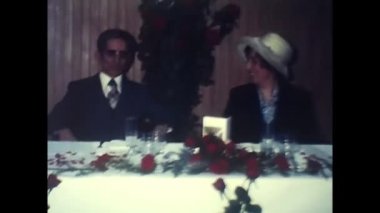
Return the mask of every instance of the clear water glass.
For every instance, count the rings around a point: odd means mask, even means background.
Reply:
[[[124,132],[125,134],[125,141],[128,147],[129,147],[132,149],[134,149],[138,144],[138,134],[137,121],[136,117],[127,117],[125,120]]]

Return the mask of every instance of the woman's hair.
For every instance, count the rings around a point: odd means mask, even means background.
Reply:
[[[268,70],[274,74],[278,79],[285,80],[285,77],[273,66],[268,62],[258,53],[254,51],[254,49],[249,46],[246,46],[244,50],[245,57],[248,59],[254,57],[255,57],[258,59],[259,63],[259,65],[263,68]]]

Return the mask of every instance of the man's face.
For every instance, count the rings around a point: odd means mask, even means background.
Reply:
[[[102,68],[102,70],[110,76],[115,77],[128,71],[132,64],[134,55],[130,52],[128,50],[128,44],[123,41],[125,40],[119,39],[111,39],[107,41],[106,49],[103,52],[99,53],[99,58]]]

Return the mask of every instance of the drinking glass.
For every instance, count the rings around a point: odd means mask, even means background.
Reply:
[[[127,117],[125,120],[124,131],[125,135],[125,139],[127,146],[128,146],[132,149],[136,148],[136,147],[138,144],[138,136],[137,121],[136,117]]]
[[[145,134],[144,141],[144,153],[156,155],[160,153],[165,146],[166,144],[166,128],[164,128],[161,126],[157,126],[152,132]]]

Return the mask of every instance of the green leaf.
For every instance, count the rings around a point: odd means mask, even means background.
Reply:
[[[254,205],[248,204],[247,206],[246,204],[245,211],[248,213],[260,213],[262,212],[262,208],[258,205]]]
[[[247,191],[243,188],[239,186],[237,188],[236,186],[235,193],[236,194],[238,201],[239,201],[246,204],[249,204],[251,200],[250,196],[249,196]]]
[[[240,213],[241,207],[241,205],[239,201],[237,200],[230,200],[229,202],[229,206],[225,208],[225,213]]]

